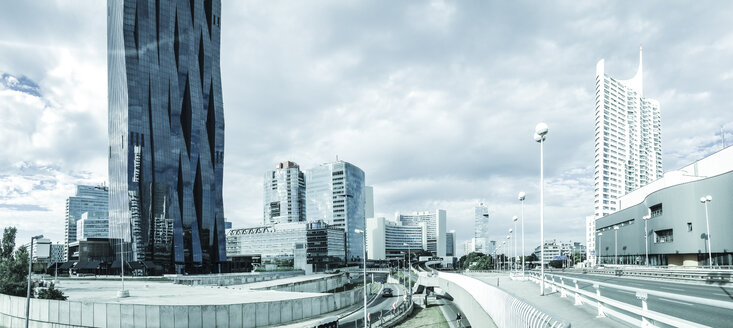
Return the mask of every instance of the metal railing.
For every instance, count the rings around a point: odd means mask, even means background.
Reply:
[[[651,295],[668,299],[687,302],[733,310],[733,302],[715,300],[698,297],[618,285],[583,279],[571,278],[550,274],[545,274],[545,281],[547,288],[551,288],[554,293],[559,290],[561,298],[572,297],[575,305],[589,304],[596,307],[598,317],[604,317],[610,315],[635,326],[647,327],[656,323],[662,323],[677,327],[706,327],[706,326],[680,318],[654,311],[648,309],[648,296]],[[625,291],[634,292],[639,302],[638,304],[630,304],[609,298],[601,295],[600,287]],[[592,284],[595,292],[584,290],[578,287],[579,282]],[[540,274],[535,272],[529,272],[529,277],[536,283],[540,283]],[[620,311],[625,311],[634,315],[629,315]]]
[[[714,268],[716,269],[686,268],[682,269],[678,268],[665,268],[641,267],[635,266],[631,267],[627,266],[607,266],[603,268],[586,268],[582,269],[582,273],[622,276],[651,278],[658,279],[666,279],[683,280],[710,283],[729,283],[733,282],[733,270]]]

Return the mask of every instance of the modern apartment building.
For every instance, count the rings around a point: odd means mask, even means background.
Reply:
[[[77,221],[82,220],[82,214],[86,212],[108,212],[109,190],[105,185],[93,186],[78,185],[74,196],[67,198],[66,205],[65,225],[64,234],[64,259],[70,259],[69,248],[69,244],[77,241]]]
[[[264,225],[271,224],[306,221],[305,201],[306,191],[305,176],[296,163],[290,161],[286,161],[278,164],[275,170],[272,170],[265,173],[264,182]]]
[[[109,122],[110,235],[123,249],[127,261],[151,261],[162,267],[164,272],[193,273],[218,272],[226,260],[224,214],[222,195],[224,152],[224,117],[220,68],[221,0],[162,1],[107,1],[108,87]]]
[[[480,203],[479,206],[474,207],[474,251],[483,252],[481,253],[487,254],[487,249],[489,237],[489,216],[488,207],[484,203]]]
[[[366,223],[365,218],[366,213],[365,176],[363,171],[353,164],[343,161],[330,162],[305,171],[306,183],[306,216],[308,221],[322,220],[327,224],[343,229],[346,237],[346,258],[349,263],[362,261],[363,253],[363,236],[355,232],[356,228],[364,232]]]
[[[409,214],[396,213],[395,221],[399,222],[404,226],[420,226],[421,223],[424,223],[426,228],[426,239],[424,242],[424,250],[431,252],[435,256],[441,257],[446,256],[446,210],[437,209],[433,211],[416,212]]]
[[[596,66],[595,92],[594,169],[594,218],[598,219],[619,210],[618,198],[656,180],[662,176],[661,123],[660,105],[656,100],[645,97],[643,91],[643,75],[642,52],[640,47],[638,71],[630,80],[619,80],[605,73],[605,59],[600,60]],[[587,244],[595,243],[592,235]],[[590,252],[588,256],[592,260]]]

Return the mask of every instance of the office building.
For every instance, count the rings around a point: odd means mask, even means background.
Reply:
[[[660,105],[656,100],[645,97],[643,91],[643,75],[642,52],[640,47],[638,69],[634,77],[629,80],[617,80],[606,73],[603,58],[596,65],[595,95],[594,174],[594,217],[597,219],[619,210],[618,199],[627,193],[646,185],[662,176],[661,123]],[[594,236],[590,236],[588,244],[594,243]]]
[[[374,216],[374,199],[373,186],[365,186],[365,218],[373,218]]]
[[[227,235],[227,256],[231,258],[246,256],[254,258],[258,257],[262,263],[276,262],[293,260],[297,244],[306,247],[307,263],[313,265],[313,269],[317,271],[328,269],[329,266],[344,265],[345,246],[344,233],[342,229],[334,226],[330,226],[321,220],[312,222],[303,222],[283,223],[265,226],[228,230]]]
[[[77,223],[77,240],[85,241],[90,238],[96,238],[109,239],[109,228],[108,211],[91,211],[82,213],[81,219]]]
[[[456,239],[456,234],[455,230],[454,230],[447,233],[446,234],[446,256],[457,256]]]
[[[77,185],[75,196],[67,197],[66,204],[66,208],[64,236],[64,259],[70,259],[69,244],[77,241],[77,223],[81,218],[83,213],[88,212],[108,212],[109,190],[105,185],[93,186]]]
[[[419,222],[415,225],[406,226],[399,222],[387,220],[383,217],[367,219],[367,253],[368,259],[375,260],[400,259],[405,259],[408,252],[415,253],[427,249],[426,246],[428,236],[427,231],[427,226],[425,222]]]
[[[572,259],[574,254],[586,254],[586,247],[578,242],[569,242],[565,243],[555,240],[551,241],[545,241],[544,245],[545,249],[543,264],[547,264],[551,261],[556,260],[567,261],[568,259]],[[533,252],[537,258],[541,258],[541,251],[538,245]],[[510,246],[508,255],[513,255],[513,251]]]
[[[475,251],[480,252],[487,254],[487,249],[489,237],[489,216],[488,207],[481,203],[474,208],[474,240],[473,242]]]
[[[127,261],[150,261],[162,267],[164,272],[193,273],[218,272],[226,260],[222,188],[224,153],[224,117],[220,68],[221,0],[161,1],[120,0],[108,2],[107,16],[109,127],[110,237],[123,247]]]
[[[355,232],[355,228],[364,231],[365,227],[365,205],[366,201],[365,188],[365,176],[363,171],[353,164],[342,161],[330,162],[306,171],[306,216],[308,221],[314,221],[321,220],[330,225],[343,229],[346,236],[346,258],[349,263],[361,261],[364,249],[362,235]]]
[[[729,219],[729,214],[733,212],[733,204],[729,201],[733,196],[733,147],[728,147],[678,170],[667,172],[663,178],[627,194],[619,199],[620,210],[596,220],[596,236],[602,233],[595,246],[595,253],[600,256],[600,263],[611,264],[646,264],[647,246],[650,265],[687,266],[710,265],[709,256],[712,255],[714,265],[733,265],[733,240],[725,234],[733,230],[733,221]],[[711,196],[712,200],[705,204],[700,202],[700,197]],[[710,234],[710,250],[708,246],[708,230]]]
[[[278,164],[275,170],[269,171],[265,173],[264,182],[264,225],[271,224],[306,221],[305,200],[305,177],[296,163],[290,161],[286,161]]]
[[[427,230],[426,234],[426,238],[423,243],[424,250],[431,252],[435,256],[441,257],[446,256],[446,215],[446,211],[444,210],[438,209],[434,211],[417,212],[409,214],[396,213],[395,221],[400,222],[404,226],[420,226],[421,222],[425,224]]]

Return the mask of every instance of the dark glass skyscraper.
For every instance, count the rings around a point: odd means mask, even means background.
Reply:
[[[110,235],[124,251],[126,260],[153,261],[169,272],[217,272],[220,263],[226,261],[224,220],[222,196],[224,125],[220,70],[220,17],[221,5],[219,0],[108,0],[108,56],[110,220]]]

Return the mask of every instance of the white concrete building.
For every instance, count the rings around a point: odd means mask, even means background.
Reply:
[[[426,222],[421,222],[416,225],[405,226],[400,222],[391,221],[381,217],[367,219],[366,229],[367,233],[367,258],[374,260],[396,259],[403,258],[408,251],[412,253],[427,249],[426,245],[428,237],[427,226]]]
[[[419,226],[421,222],[425,223],[427,231],[426,239],[423,243],[424,249],[433,253],[433,255],[441,257],[446,256],[446,210],[437,209],[433,211],[417,212],[409,214],[404,214],[396,213],[395,221],[400,223],[404,226]]]
[[[605,73],[604,58],[596,64],[594,152],[594,215],[596,219],[620,210],[619,198],[624,195],[656,180],[662,176],[661,123],[660,105],[656,100],[643,97],[643,76],[642,53],[640,46],[638,71],[630,80],[618,80]],[[587,244],[594,243],[595,236],[590,234]],[[590,221],[586,221],[586,230],[590,229]]]

